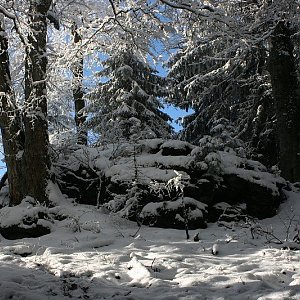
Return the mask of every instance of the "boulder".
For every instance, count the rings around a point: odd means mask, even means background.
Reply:
[[[100,184],[100,180],[105,181],[105,177],[99,179],[99,175],[89,168],[81,164],[77,170],[71,170],[67,168],[60,167],[59,175],[57,180],[61,191],[69,197],[75,199],[76,203],[82,204],[97,205],[97,198],[99,191]],[[101,192],[105,192],[105,184],[103,184]]]
[[[276,192],[267,186],[254,181],[247,180],[243,178],[236,174],[226,174],[223,176],[225,185],[228,187],[229,193],[226,198],[233,199],[237,202],[246,204],[246,213],[254,217],[261,219],[271,217],[275,215],[279,206],[283,199],[281,193]]]
[[[165,142],[160,146],[161,152],[161,154],[164,156],[186,156],[190,154],[194,147],[190,143],[182,141],[176,140],[169,140]]]
[[[230,226],[231,223],[246,222],[247,222],[248,217],[249,217],[247,213],[246,214],[245,204],[238,204],[233,206],[225,202],[214,204],[209,210],[208,220],[211,222],[218,222],[219,227],[220,226]]]
[[[196,200],[206,204],[210,204],[211,203],[213,199],[214,191],[216,187],[214,182],[204,178],[199,178],[201,179],[196,180],[194,184],[191,183],[185,186],[183,190],[184,194],[186,197],[190,197],[196,199]]]
[[[36,224],[31,226],[25,227],[24,227],[20,224],[16,224],[18,225],[12,225],[8,227],[0,227],[0,233],[5,239],[12,240],[26,238],[34,238],[42,236],[50,233],[51,231],[49,227],[46,227],[42,225],[38,225]]]
[[[36,204],[36,202],[32,197],[26,196],[19,205],[11,207],[6,206],[0,210],[0,234],[5,238],[11,240],[25,238],[35,237],[39,237],[50,233],[53,221],[54,214],[52,214],[51,209],[39,204]]]
[[[206,212],[206,205],[192,198],[186,197],[182,198],[178,198],[176,201],[151,202],[144,206],[139,216],[139,220],[144,224],[151,226],[166,228],[184,229],[187,228],[191,230],[201,228],[206,228],[207,226],[205,218]]]
[[[268,172],[267,168],[259,162],[247,159],[242,153],[229,148],[225,151],[213,150],[214,144],[204,144],[208,139],[203,140],[203,145],[195,146],[185,141],[154,139],[152,140],[142,140],[135,143],[124,143],[117,147],[108,145],[102,149],[86,149],[81,153],[77,153],[77,158],[57,164],[66,166],[60,172],[59,181],[63,192],[80,203],[91,204],[96,204],[101,182],[101,203],[114,212],[118,212],[123,216],[131,220],[153,226],[175,228],[185,228],[187,220],[189,228],[196,228],[205,227],[207,221],[212,222],[218,221],[220,216],[223,212],[218,203],[226,202],[233,211],[239,204],[244,204],[243,216],[247,214],[260,219],[275,216],[280,203],[285,199],[282,190],[286,183],[281,177]],[[182,197],[187,201],[184,205],[179,201]],[[232,221],[237,220],[237,216],[233,216]],[[98,174],[103,174],[100,179]]]

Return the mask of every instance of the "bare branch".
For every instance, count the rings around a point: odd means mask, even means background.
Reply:
[[[2,14],[10,19],[15,20],[16,18],[16,16],[8,11],[8,10],[1,5],[0,6],[0,13],[2,13]]]
[[[211,12],[215,12],[215,9],[212,7],[208,5],[204,5],[200,6],[200,4],[198,7],[194,8],[191,4],[187,3],[174,3],[173,1],[165,0],[160,0],[162,3],[176,9],[180,9],[187,10],[194,13],[200,14],[199,9],[204,10],[210,11]],[[207,15],[203,14],[201,15],[205,16]]]

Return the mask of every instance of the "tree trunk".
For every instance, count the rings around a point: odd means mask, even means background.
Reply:
[[[1,92],[0,101],[1,105],[0,112],[0,124],[7,172],[9,186],[10,200],[12,205],[16,205],[19,204],[25,195],[26,179],[25,173],[23,167],[23,163],[24,137],[24,133],[22,128],[20,115],[15,103],[14,93],[11,84],[11,80],[8,50],[8,42],[5,31],[4,24],[4,17],[2,17],[0,27],[0,94]]]
[[[281,21],[277,25],[271,38],[270,61],[270,71],[273,94],[275,101],[275,106],[277,118],[277,127],[279,139],[280,155],[280,159],[279,166],[282,172],[282,176],[291,182],[300,181],[300,106],[299,83],[297,77],[296,66],[293,54],[294,49],[291,39],[292,32],[289,27],[285,22]]]
[[[84,94],[83,89],[83,56],[82,51],[78,50],[78,54],[76,58],[75,57],[75,62],[72,69],[73,75],[73,93],[75,108],[75,120],[78,137],[77,139],[77,143],[83,145],[87,145],[87,131],[82,128],[86,119],[86,117],[82,111],[85,107],[85,102],[83,98]],[[72,29],[72,33],[74,40],[74,44],[79,44],[82,40],[80,35],[77,30],[77,26],[73,23]]]
[[[49,176],[50,163],[47,112],[46,81],[47,61],[46,49],[47,29],[47,23],[46,16],[52,2],[52,0],[30,0],[30,6],[29,23],[30,31],[28,37],[28,44],[26,48],[25,77],[25,106],[23,120],[24,118],[25,140],[24,154],[25,160],[25,168],[27,172],[27,182],[28,190],[27,195],[31,196],[41,203],[48,203],[48,198],[46,189]]]

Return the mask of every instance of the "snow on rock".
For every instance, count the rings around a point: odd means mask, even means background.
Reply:
[[[143,167],[151,167],[155,166],[157,168],[161,167],[162,168],[175,168],[179,169],[186,168],[190,165],[193,160],[193,157],[187,156],[158,156],[150,156],[143,155],[139,156],[138,161],[139,165]]]
[[[164,156],[169,156],[167,155],[176,156],[189,155],[195,146],[191,145],[190,143],[178,140],[171,140],[164,142],[160,147],[161,151],[162,150],[161,154]]]
[[[34,199],[28,196],[18,205],[13,207],[5,207],[0,210],[0,232],[5,238],[10,239],[16,239],[24,237],[37,237],[46,234],[50,233],[52,227],[51,214],[46,207],[36,203]]]
[[[22,243],[20,244],[16,243],[16,244],[11,246],[3,247],[3,251],[7,253],[12,253],[17,255],[24,256],[24,257],[30,255],[36,250],[36,246],[28,243]]]
[[[279,189],[280,185],[285,185],[285,181],[283,178],[267,172],[266,167],[259,162],[238,157],[238,156],[232,153],[221,151],[217,151],[220,158],[221,168],[223,174],[233,174],[245,180],[262,186],[268,189],[272,190],[273,196],[279,196]]]
[[[203,142],[199,147],[179,140],[147,139],[133,143],[121,143],[117,145],[107,145],[96,148],[84,148],[77,150],[73,156],[57,164],[58,182],[62,191],[78,203],[95,205],[102,204],[115,212],[119,211],[121,215],[135,221],[140,214],[147,224],[161,224],[165,227],[179,228],[180,221],[182,214],[173,210],[174,214],[166,220],[164,202],[170,204],[182,196],[192,198],[196,201],[207,205],[206,209],[207,213],[200,209],[191,208],[190,214],[192,226],[196,226],[192,219],[204,219],[199,224],[204,225],[206,221],[216,221],[223,212],[213,205],[224,201],[231,207],[245,202],[246,206],[244,213],[261,219],[275,215],[280,204],[285,197],[282,189],[287,184],[282,178],[268,172],[265,166],[258,162],[238,156],[234,150],[229,148],[225,151],[214,151]],[[148,208],[150,203],[156,207],[161,220],[150,221]],[[184,222],[181,222],[181,228],[185,228]],[[179,181],[178,173],[182,174]],[[176,185],[176,180],[181,182]]]
[[[246,213],[259,218],[264,218],[274,216],[276,213],[280,203],[284,200],[285,196],[282,189],[287,185],[284,179],[274,174],[267,172],[266,167],[257,161],[247,160],[246,158],[238,157],[234,151],[217,151],[209,153],[205,158],[205,161],[208,165],[208,172],[218,175],[221,180],[220,182],[222,186],[216,194],[215,199],[216,202],[221,202],[236,203],[243,202],[247,204]]]
[[[213,255],[218,255],[220,250],[220,248],[219,244],[215,243],[217,244],[213,244],[212,249],[213,250],[211,250]]]
[[[204,220],[204,214],[206,213],[206,209],[207,205],[189,197],[183,197],[173,201],[151,202],[145,205],[140,213],[139,218],[146,224],[159,227],[184,228],[187,223],[190,229],[197,228],[206,228],[206,224]]]
[[[62,193],[57,184],[54,184],[50,179],[47,185],[47,190],[49,202],[53,205],[58,206],[61,202],[65,200],[65,198]]]
[[[160,151],[160,147],[164,142],[164,140],[160,138],[155,138],[157,139],[150,139],[138,141],[141,146],[142,152],[146,153],[155,154]]]

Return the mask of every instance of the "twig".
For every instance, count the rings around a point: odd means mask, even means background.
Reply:
[[[138,232],[140,231],[141,227],[142,226],[139,226],[136,232],[132,235],[129,235],[134,238],[135,238]]]
[[[151,264],[151,269],[154,270],[153,266],[156,259],[156,257],[154,257]]]

